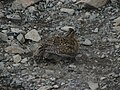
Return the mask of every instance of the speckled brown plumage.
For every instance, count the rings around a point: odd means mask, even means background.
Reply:
[[[65,56],[69,57],[73,57],[76,56],[77,53],[79,48],[78,42],[74,36],[75,34],[75,30],[71,28],[69,28],[69,31],[65,34],[67,35],[61,36],[54,36],[47,39],[46,42],[45,41],[42,47],[44,47],[44,48],[39,48],[38,52],[39,54],[37,55],[41,54],[41,51],[42,49],[42,53],[43,51],[45,52],[43,53],[42,54],[43,55],[47,53],[61,56],[65,57],[63,56],[67,57]],[[45,47],[43,46],[45,45]],[[43,57],[44,59],[44,56]]]
[[[79,47],[78,42],[75,37],[74,38],[75,33],[74,29],[70,28],[69,29],[69,30],[65,36],[58,36],[52,37],[51,41],[53,42],[51,42],[52,44],[51,43],[52,47],[57,47],[55,48],[58,54],[74,55],[77,54],[78,50]]]

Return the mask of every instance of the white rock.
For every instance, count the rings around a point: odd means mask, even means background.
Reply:
[[[68,66],[71,68],[76,68],[76,66],[72,64]]]
[[[69,26],[65,26],[60,28],[63,30],[68,31],[70,29],[68,28],[73,28],[74,29],[76,27]]]
[[[53,77],[50,78],[51,81],[55,81],[57,79]]]
[[[21,57],[18,53],[18,55],[14,55],[13,58],[13,59],[15,63],[19,63],[21,61]]]
[[[101,77],[100,80],[102,80],[106,79],[106,77]]]
[[[72,2],[76,2],[78,0],[72,0]]]
[[[89,39],[85,39],[85,42],[84,40],[83,45],[89,45],[87,46],[92,45],[91,41]]]
[[[98,87],[98,83],[94,83],[90,81],[89,83],[88,81],[89,86],[91,89],[92,90],[96,90]]]
[[[38,89],[39,90],[49,90],[53,87],[51,86],[43,86]]]
[[[19,63],[15,63],[17,64],[11,64],[15,67],[17,67],[21,64]]]
[[[90,12],[86,12],[85,15],[87,17],[89,17],[91,15]]]
[[[53,85],[54,90],[55,89],[58,89],[60,87],[57,85]]]
[[[97,33],[98,32],[98,28],[94,28],[96,29],[92,32]]]
[[[9,53],[15,53],[13,54],[17,53],[21,54],[25,52],[23,49],[16,45],[12,45],[14,46],[9,46],[5,48],[5,51]]]
[[[26,40],[27,39],[28,39],[38,42],[41,38],[38,33],[37,30],[34,29],[30,31],[25,35]]]
[[[28,60],[29,59],[25,58],[21,60],[22,63],[26,63]]]
[[[61,8],[60,11],[62,12],[69,13],[67,14],[73,15],[75,11],[74,9],[65,8]]]

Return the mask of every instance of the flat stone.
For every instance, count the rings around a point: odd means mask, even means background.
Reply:
[[[21,64],[19,63],[15,63],[17,64],[11,64],[15,67],[17,67]]]
[[[113,28],[119,31],[120,31],[120,15],[119,17],[113,20],[113,23],[114,27]]]
[[[0,62],[0,69],[4,69],[4,63],[2,62]]]
[[[106,4],[108,0],[78,0],[78,2],[76,4],[82,3],[87,4],[96,8],[102,7],[102,6]]]
[[[34,6],[30,6],[28,9],[30,13],[32,13],[37,10],[35,8]]]
[[[26,58],[25,58],[21,60],[21,63],[25,63],[29,60]]]
[[[11,30],[11,32],[20,33],[21,33],[25,34],[26,32],[18,28],[16,28],[12,27]]]
[[[81,44],[89,46],[93,44],[92,43],[89,39],[85,39],[85,41]]]
[[[37,2],[39,0],[15,0],[12,4],[12,8],[15,9],[21,9],[21,7],[24,7],[25,8]]]
[[[80,61],[80,60],[82,56],[83,55],[79,54],[74,58],[78,61]]]
[[[54,71],[52,70],[45,70],[46,72],[46,74],[54,74]]]
[[[2,11],[0,11],[0,18],[4,17],[4,15]]]
[[[22,48],[16,45],[12,45],[14,46],[9,46],[5,48],[5,51],[9,53],[12,53],[17,54],[17,53],[21,54],[25,52]]]
[[[92,90],[96,90],[98,87],[98,83],[88,82],[89,86],[91,89]]]
[[[26,7],[30,6],[29,5],[33,4],[35,0],[15,0],[12,5],[12,7],[17,9],[20,8],[20,5],[25,8]]]
[[[3,8],[3,5],[0,1],[0,8]]]
[[[55,89],[58,89],[60,87],[57,85],[53,85],[54,90]]]
[[[39,35],[37,30],[34,29],[30,31],[25,35],[26,40],[27,39],[28,39],[38,42],[41,38]]]
[[[73,15],[75,11],[74,9],[65,8],[61,8],[60,11],[62,12],[69,13],[67,14]]]
[[[21,43],[25,42],[25,40],[23,34],[20,33],[17,37],[18,41],[22,42]]]
[[[96,29],[92,31],[95,33],[97,33],[99,29],[97,28],[94,28]]]
[[[19,63],[21,61],[21,57],[18,53],[18,55],[14,55],[13,58],[13,59],[15,63]]]
[[[63,30],[68,31],[70,27],[71,28],[75,29],[73,28],[76,28],[72,26],[65,26],[60,28]]]
[[[108,38],[108,41],[111,42],[120,42],[120,40],[119,40],[115,38]]]
[[[68,66],[71,68],[76,68],[76,66],[72,64]]]
[[[4,59],[4,56],[0,55],[0,61]]]
[[[3,33],[0,32],[0,41],[7,41],[8,39],[7,35]]]
[[[17,14],[12,14],[5,16],[9,19],[17,20],[21,20],[21,17]]]
[[[52,89],[52,86],[48,86],[50,85],[46,86],[43,86],[38,89],[39,90],[48,90]]]

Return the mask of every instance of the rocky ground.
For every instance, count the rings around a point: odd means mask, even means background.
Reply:
[[[3,90],[120,90],[120,30],[120,26],[119,28],[120,22],[120,11],[119,0],[110,0],[115,2],[109,2],[102,6],[98,8],[92,7],[88,5],[88,6],[81,4],[76,4],[76,0],[45,0],[47,1],[41,0],[26,0],[28,4],[25,4],[24,0],[2,0],[0,3],[0,89]],[[64,35],[70,27],[75,29],[76,33],[75,32],[75,37],[80,45],[78,53],[74,59],[70,61],[62,58],[62,60],[58,60],[58,57],[54,57],[54,60],[42,60],[37,57],[32,57],[37,47],[39,47],[46,38],[56,35]]]

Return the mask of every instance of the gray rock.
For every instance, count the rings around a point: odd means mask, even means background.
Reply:
[[[11,30],[11,32],[20,33],[25,34],[26,32],[18,28],[16,28],[12,27]]]
[[[61,8],[60,11],[62,12],[69,13],[67,14],[73,15],[75,11],[74,9],[65,8]]]
[[[76,68],[76,66],[72,64],[68,66],[71,68]]]
[[[9,53],[15,53],[13,54],[17,53],[21,54],[25,52],[22,48],[16,45],[12,45],[14,46],[9,46],[5,48],[5,51]]]
[[[29,60],[26,58],[25,58],[21,60],[21,63],[25,63]]]
[[[2,62],[0,62],[0,69],[4,69],[4,63]]]
[[[92,90],[96,90],[98,87],[98,83],[88,82],[89,86],[91,89]]]
[[[21,17],[17,14],[12,14],[5,16],[9,19],[17,20],[21,20]]]
[[[0,32],[0,42],[3,41],[7,41],[8,39],[7,35],[3,33]]]
[[[0,11],[0,18],[4,17],[4,15],[2,11]]]
[[[25,42],[25,40],[23,34],[19,34],[17,37],[18,41],[22,42],[21,43]]]
[[[76,28],[72,26],[65,26],[60,28],[63,30],[68,31],[70,27],[71,28],[75,29],[73,28]]]
[[[60,87],[57,85],[53,85],[54,90],[55,89],[58,89]]]
[[[14,55],[13,58],[13,59],[15,63],[19,63],[21,61],[21,57],[18,53],[18,55]]]
[[[34,6],[30,6],[28,9],[30,13],[32,13],[37,10],[35,8]]]
[[[54,71],[52,70],[45,70],[46,74],[54,74]]]
[[[37,30],[34,29],[30,31],[25,35],[26,40],[27,39],[28,39],[38,42],[41,38],[38,33]]]
[[[93,44],[92,43],[89,39],[85,39],[85,41],[81,44],[89,46]]]
[[[108,38],[108,41],[111,42],[120,42],[120,40],[119,40],[115,38]]]
[[[52,89],[52,86],[43,86],[38,89],[39,90],[48,90]]]
[[[4,58],[1,54],[0,57],[0,61],[4,59]]]
[[[94,28],[96,29],[92,31],[95,33],[98,33],[99,28],[98,30],[98,28]]]
[[[3,5],[0,1],[0,8],[3,8]]]
[[[102,6],[106,4],[108,0],[77,0],[79,1],[75,4],[83,3],[87,4],[96,8],[102,7]]]
[[[79,54],[74,58],[78,61],[80,61],[80,60],[82,56],[83,55]]]
[[[19,63],[15,63],[17,64],[11,64],[15,67],[17,67],[21,64]]]
[[[12,9],[22,9],[23,6],[25,8],[31,5],[32,4],[33,4],[39,0],[15,0],[12,4]]]

